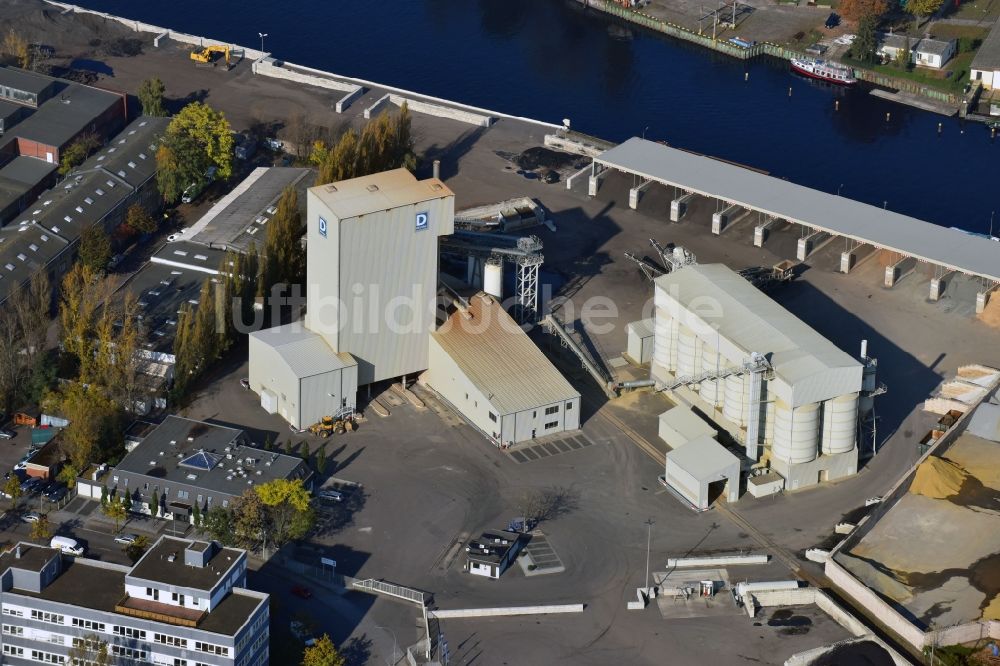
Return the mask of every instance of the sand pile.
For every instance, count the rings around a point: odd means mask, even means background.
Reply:
[[[988,620],[1000,620],[1000,595],[998,595],[993,597],[989,604],[984,608],[982,618]]]
[[[988,325],[993,327],[1000,328],[1000,294],[993,294],[987,303],[986,307],[982,313],[978,315],[979,320]]]
[[[929,456],[917,469],[908,492],[936,499],[945,499],[958,495],[962,486],[969,477],[968,473],[961,467],[952,461],[934,456]]]

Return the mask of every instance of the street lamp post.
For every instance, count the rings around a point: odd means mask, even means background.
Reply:
[[[375,628],[383,630],[389,633],[392,637],[394,642],[393,645],[393,651],[391,664],[393,665],[397,663],[397,659],[398,643],[395,633],[390,629],[386,627],[379,625],[375,625]],[[390,663],[388,659],[386,663]]]
[[[837,194],[839,197],[841,193],[841,190],[843,187],[844,186],[842,182],[838,187]]]
[[[644,592],[648,601],[649,595],[649,581],[650,559],[651,529],[654,522],[650,517],[644,522],[647,526],[647,547],[646,570],[646,576]]]
[[[258,32],[259,36],[261,40],[261,53],[263,56],[264,52],[264,37],[268,37],[268,33],[266,33]]]

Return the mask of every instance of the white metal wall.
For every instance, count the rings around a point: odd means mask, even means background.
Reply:
[[[265,389],[269,390],[277,396],[277,413],[297,427],[301,427],[298,420],[299,389],[299,379],[293,374],[277,352],[269,345],[250,335],[249,340],[249,364],[248,377],[251,389],[259,395]]]
[[[437,289],[438,257],[438,237],[453,233],[454,199],[451,195],[414,205],[406,205],[367,215],[339,220],[312,190],[308,196],[308,236],[307,283],[310,287],[307,327],[325,337],[335,351],[352,353],[358,361],[358,385],[419,372],[427,368],[429,334],[434,325],[434,302]],[[427,228],[417,230],[417,213],[427,213]],[[326,221],[326,235],[320,233],[320,216]]]

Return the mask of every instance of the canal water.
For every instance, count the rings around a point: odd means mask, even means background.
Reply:
[[[847,90],[793,76],[784,62],[762,59],[747,63],[612,21],[569,0],[389,0],[385,2],[236,0],[209,2],[202,0],[77,0],[82,5],[183,31],[259,47],[259,32],[267,33],[265,48],[285,60],[509,113],[557,123],[568,117],[575,129],[615,141],[638,135],[750,165],[791,181],[945,225],[987,232],[992,211],[1000,208],[1000,149],[984,125],[951,119],[874,98],[863,89]]]

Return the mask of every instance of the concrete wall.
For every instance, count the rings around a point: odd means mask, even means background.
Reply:
[[[584,611],[584,604],[565,604],[563,605],[544,605],[534,606],[467,609],[441,610],[428,611],[428,616],[439,619],[458,618],[485,617],[570,613],[579,613]]]
[[[465,108],[435,104],[396,94],[389,94],[390,102],[398,106],[406,103],[410,111],[459,121],[482,127],[489,127],[495,119],[491,116],[466,110]]]

